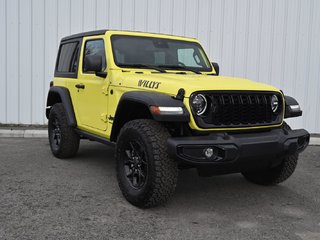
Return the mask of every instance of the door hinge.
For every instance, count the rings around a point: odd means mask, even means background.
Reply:
[[[107,114],[108,113],[102,113],[101,116],[101,120],[106,123],[108,121]]]
[[[108,95],[108,88],[109,87],[105,86],[103,87],[102,88],[102,92],[104,95]]]

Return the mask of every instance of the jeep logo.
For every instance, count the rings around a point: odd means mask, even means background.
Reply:
[[[158,88],[161,83],[161,82],[150,81],[148,80],[139,80],[138,82],[138,86],[141,87],[156,89],[158,89]]]

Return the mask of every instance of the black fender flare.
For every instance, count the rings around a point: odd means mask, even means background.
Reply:
[[[299,109],[292,109],[291,106],[300,106],[296,99],[292,98],[294,97],[286,96],[285,94],[285,113],[284,118],[289,118],[302,116],[302,111],[299,107]]]
[[[77,126],[76,118],[75,117],[74,110],[72,102],[69,91],[67,88],[58,86],[52,86],[54,87],[50,87],[48,94],[46,106],[47,106],[46,111],[46,116],[48,120],[50,112],[52,106],[56,103],[57,103],[61,102],[65,108],[68,125],[73,127]]]
[[[144,108],[144,110],[150,118],[160,122],[179,122],[188,123],[190,120],[190,115],[188,111],[185,107],[182,101],[174,98],[168,95],[160,93],[149,92],[143,91],[131,91],[123,94],[120,99],[118,103],[117,109],[114,117],[112,118],[113,122],[110,140],[115,141],[120,130],[126,122],[135,119],[123,119],[126,114],[125,114],[132,105],[133,104]],[[180,107],[184,108],[183,109],[183,114],[177,115],[161,115],[153,114],[150,110],[150,106]]]
[[[162,93],[158,93],[141,91],[131,91],[123,94],[119,102],[115,117],[116,120],[117,115],[121,110],[121,108],[125,107],[125,102],[130,101],[139,103],[145,105],[148,109],[154,120],[158,121],[167,122],[189,122],[190,118],[190,115],[188,111],[185,107],[183,102],[168,95]],[[176,107],[181,107],[183,110],[183,114],[179,115],[158,115],[151,112],[149,108],[151,106]]]

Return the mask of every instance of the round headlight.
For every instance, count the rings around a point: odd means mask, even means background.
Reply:
[[[192,99],[192,107],[195,113],[199,116],[203,114],[206,110],[207,108],[207,101],[204,95],[200,94],[196,94]]]
[[[274,113],[278,110],[279,106],[279,101],[277,96],[275,95],[274,94],[271,98],[271,108]]]

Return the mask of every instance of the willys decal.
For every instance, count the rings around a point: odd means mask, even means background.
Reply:
[[[138,86],[141,87],[156,89],[158,89],[160,84],[162,83],[160,82],[158,82],[146,80],[139,80],[138,82]]]

